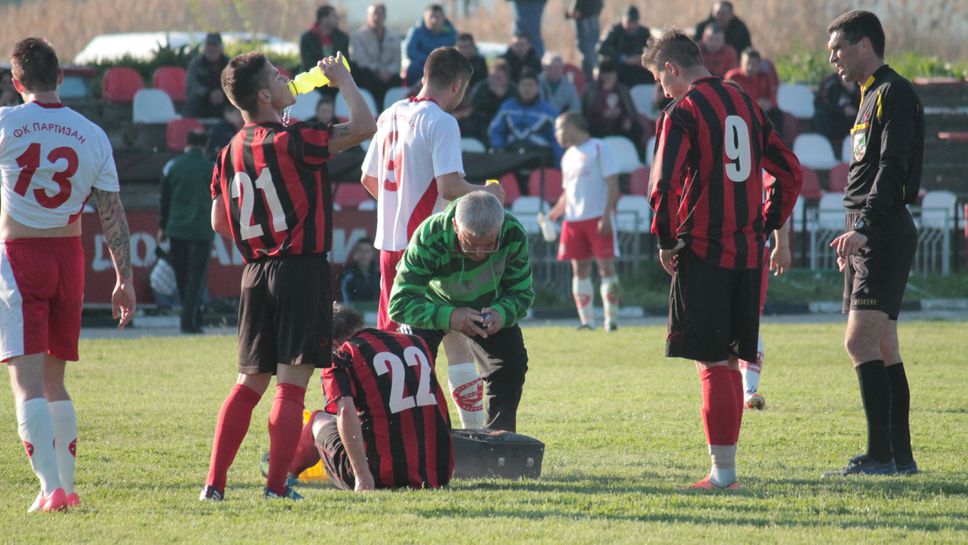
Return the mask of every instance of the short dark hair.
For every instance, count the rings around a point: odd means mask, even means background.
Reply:
[[[489,71],[493,71],[495,70],[502,71],[506,76],[510,77],[510,67],[506,60],[502,58],[497,58],[490,64]]]
[[[855,44],[864,37],[869,39],[875,54],[880,58],[884,58],[886,38],[882,25],[878,17],[872,12],[861,10],[852,10],[841,15],[834,19],[826,29],[828,34],[839,31],[849,43]]]
[[[558,119],[562,125],[570,125],[588,134],[589,130],[587,119],[578,111],[569,111],[559,115]]]
[[[341,343],[349,339],[355,332],[364,327],[364,322],[362,314],[358,311],[346,305],[334,301],[333,306],[332,329],[332,340]]]
[[[745,56],[748,58],[753,58],[760,59],[762,58],[760,52],[751,46],[746,48],[741,52],[741,56]]]
[[[27,90],[37,92],[56,90],[59,64],[56,53],[51,44],[41,37],[30,37],[16,43],[11,57],[12,75],[15,79],[19,80]]]
[[[475,40],[472,34],[467,32],[463,32],[458,35],[457,40],[460,41],[466,41],[475,42]]]
[[[667,62],[673,62],[684,68],[699,66],[703,64],[700,51],[696,43],[692,40],[681,30],[670,27],[665,30],[659,38],[650,38],[641,56],[643,65],[650,69],[660,68]]]
[[[443,13],[444,11],[443,7],[439,4],[430,4],[425,8],[424,13],[431,12],[438,12],[438,11]]]
[[[199,128],[189,132],[186,136],[186,145],[188,146],[204,148],[207,147],[208,141],[208,134],[204,128]]]
[[[454,47],[441,47],[432,51],[428,57],[424,67],[424,74],[429,85],[438,88],[445,88],[457,81],[466,81],[470,79],[473,73],[473,68],[469,61]]]
[[[258,110],[258,92],[269,86],[267,68],[269,63],[264,54],[257,52],[252,52],[239,55],[231,59],[221,75],[221,81],[222,87],[228,98],[236,107],[245,112],[255,114]]]
[[[528,67],[524,67],[520,72],[518,78],[519,83],[525,79],[530,79],[537,82],[539,80],[538,73]]]
[[[317,22],[324,18],[328,17],[335,12],[335,7],[328,5],[322,5],[317,8],[316,13],[316,20]]]

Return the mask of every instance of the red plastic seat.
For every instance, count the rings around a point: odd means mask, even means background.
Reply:
[[[161,66],[154,71],[152,78],[152,87],[160,89],[165,91],[174,102],[184,102],[186,98],[186,72],[184,68],[177,66]]]
[[[132,103],[135,94],[145,86],[139,73],[133,69],[128,67],[112,67],[105,72],[102,81],[102,95],[104,99],[110,102],[121,103]]]
[[[824,192],[820,185],[818,176],[814,170],[808,167],[802,167],[803,175],[803,185],[801,191],[801,195],[804,199],[813,200],[819,200]]]
[[[504,205],[507,207],[511,206],[516,199],[520,196],[520,190],[517,179],[514,173],[507,173],[502,175],[499,180],[505,192],[505,200]]]
[[[575,65],[568,63],[564,63],[564,69],[565,77],[569,79],[575,86],[579,95],[583,94],[586,83],[585,76],[581,69]]]
[[[372,197],[362,184],[349,182],[339,183],[334,189],[334,199],[337,204],[344,208],[357,208],[361,203],[372,199]]]
[[[834,192],[843,192],[846,186],[849,172],[849,164],[845,163],[840,163],[833,168],[829,173],[828,183],[829,191]]]
[[[629,194],[634,195],[639,195],[649,197],[648,190],[649,192],[650,170],[645,167],[640,167],[629,174]]]
[[[562,193],[562,175],[560,170],[555,168],[534,169],[530,175],[528,185],[528,191],[530,196],[541,196],[544,201],[553,203],[557,201]],[[541,187],[541,177],[542,171],[544,174],[544,191],[542,196]]]
[[[166,148],[170,151],[175,152],[179,152],[183,151],[187,143],[187,134],[195,130],[204,130],[204,126],[195,118],[180,118],[169,121],[166,128]]]

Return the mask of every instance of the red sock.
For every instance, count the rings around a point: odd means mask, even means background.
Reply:
[[[738,411],[732,378],[732,370],[725,366],[705,367],[700,374],[702,389],[702,418],[708,444],[728,446],[736,444],[736,433],[738,429]]]
[[[237,383],[233,388],[220,409],[213,445],[210,464],[210,468],[206,484],[215,487],[219,492],[224,492],[228,471],[247,432],[253,410],[261,398],[260,394],[248,387]]]
[[[734,444],[738,443],[745,403],[744,404],[745,394],[743,384],[742,375],[739,370],[731,370],[731,376],[733,389],[736,402],[737,411],[735,433],[733,434]]]
[[[304,426],[300,436],[298,445],[287,473],[297,476],[307,469],[314,466],[320,459],[320,453],[316,446],[312,428],[313,419],[320,411],[314,411],[311,415],[309,420]]]
[[[305,389],[293,384],[283,383],[277,385],[276,393],[269,416],[270,457],[267,481],[267,488],[279,495],[284,494],[287,472],[298,444],[302,426],[302,417],[304,406]]]

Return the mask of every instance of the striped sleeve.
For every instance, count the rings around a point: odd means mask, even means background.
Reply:
[[[308,168],[314,170],[321,168],[332,158],[328,146],[330,137],[331,127],[315,123],[299,123],[286,132],[290,138],[290,152],[292,156],[298,158],[300,162]]]
[[[652,207],[655,212],[651,231],[658,239],[660,249],[672,249],[678,244],[677,233],[679,225],[678,211],[683,183],[682,178],[686,169],[686,163],[692,144],[685,127],[674,121],[667,111],[662,116],[659,123],[654,163],[652,169],[650,185],[651,189],[649,198]]]
[[[436,276],[442,265],[439,260],[447,254],[441,243],[442,238],[436,215],[423,222],[414,235],[399,263],[388,306],[389,317],[395,322],[425,329],[450,329],[450,317],[455,307],[431,301],[426,295],[429,284]]]
[[[762,159],[762,166],[773,178],[767,177],[763,180],[766,194],[763,211],[765,219],[764,230],[768,232],[781,228],[791,214],[802,187],[803,178],[801,166],[796,156],[782,141],[768,120],[764,119],[765,143]]]
[[[506,267],[501,280],[501,295],[491,306],[501,315],[503,326],[507,327],[512,325],[524,318],[533,302],[534,298],[528,240],[523,227],[515,218],[509,216],[506,220],[506,226],[502,243],[506,247],[507,253]]]
[[[352,376],[353,360],[351,343],[344,343],[343,347],[333,355],[332,365],[323,369],[321,375],[326,401],[325,411],[332,414],[336,414],[336,401],[343,397],[353,397],[357,394]]]

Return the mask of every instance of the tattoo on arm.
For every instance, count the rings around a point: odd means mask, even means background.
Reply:
[[[332,129],[332,136],[336,137],[350,135],[350,130],[349,123],[341,123],[343,124],[334,125]]]
[[[105,238],[115,264],[117,274],[122,278],[131,278],[132,274],[130,240],[129,228],[120,198],[119,193],[103,191],[95,188],[92,193],[96,204]]]

